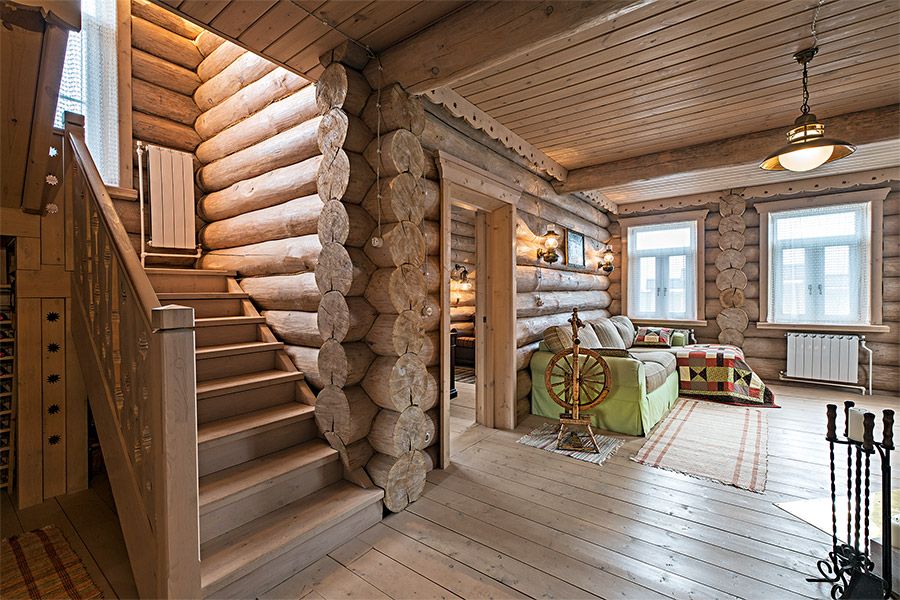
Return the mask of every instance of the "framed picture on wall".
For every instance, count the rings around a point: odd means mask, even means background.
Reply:
[[[566,241],[566,256],[568,265],[579,266],[585,266],[585,240],[583,235],[571,230],[567,230]]]

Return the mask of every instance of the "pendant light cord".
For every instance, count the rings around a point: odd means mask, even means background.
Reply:
[[[803,103],[801,106],[801,111],[804,116],[810,113],[810,107],[808,103],[809,99],[808,82],[808,62],[804,62],[803,65],[802,84],[803,90]]]
[[[821,7],[822,7],[826,0],[819,0],[816,7],[811,28],[811,34],[813,38],[813,46],[816,47],[818,46],[817,28],[817,23]]]

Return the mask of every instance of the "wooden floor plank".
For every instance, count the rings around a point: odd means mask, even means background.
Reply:
[[[270,600],[290,598],[305,598],[312,594],[314,598],[324,598],[328,600],[336,600],[342,598],[369,598],[373,600],[381,600],[389,597],[329,556],[325,556],[311,565],[271,590],[260,596],[260,600]]]
[[[119,598],[136,598],[137,593],[125,544],[117,516],[93,489],[89,489],[65,496],[58,497],[58,501],[63,511],[76,530]]]
[[[465,598],[528,598],[509,587],[429,547],[382,524],[378,524],[362,534],[360,538],[373,546],[377,550],[455,594]]]
[[[535,598],[593,598],[596,597],[566,582],[444,527],[418,516],[409,510],[387,517],[382,523],[456,560],[528,596]]]
[[[7,492],[0,492],[0,533],[0,537],[5,538],[20,534],[24,532],[13,504]]]
[[[373,548],[361,556],[345,566],[357,575],[388,595],[393,598],[426,599],[438,599],[443,600],[458,599],[459,597],[405,566]]]

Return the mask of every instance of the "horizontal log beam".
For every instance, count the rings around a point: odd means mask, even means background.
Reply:
[[[511,58],[533,50],[554,41],[612,20],[635,9],[648,5],[653,0],[599,0],[592,2],[567,3],[559,6],[547,1],[499,2],[481,2],[472,4],[381,53],[379,61],[370,61],[364,73],[373,85],[380,81],[398,82],[412,95],[440,87],[449,86]]]
[[[565,193],[606,188],[638,181],[645,181],[689,173],[699,173],[729,166],[758,163],[774,149],[784,144],[784,136],[790,123],[781,127],[717,141],[570,170],[566,181],[553,184],[558,193]],[[900,107],[894,105],[885,107],[836,116],[825,120],[828,132],[859,145],[891,140],[899,137],[897,124],[900,120]]]

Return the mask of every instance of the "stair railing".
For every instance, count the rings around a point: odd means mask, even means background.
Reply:
[[[74,337],[137,588],[142,598],[199,598],[200,589],[196,393],[193,308],[178,306],[162,306],[139,260],[86,145],[82,117],[67,113],[64,155],[65,194],[72,216],[74,267],[72,286]]]

